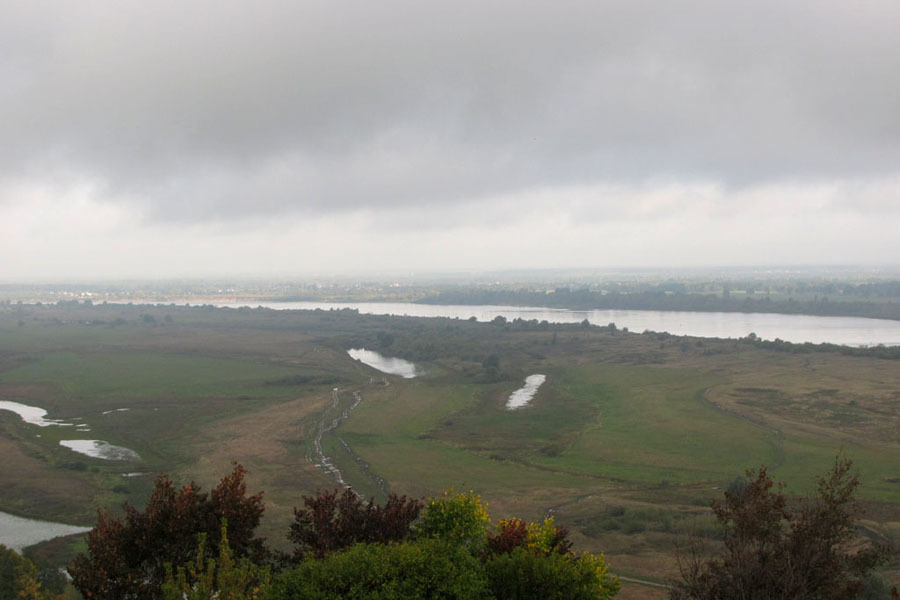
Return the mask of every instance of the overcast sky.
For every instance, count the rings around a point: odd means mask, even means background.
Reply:
[[[0,280],[227,275],[295,276],[348,271],[799,264],[900,264],[900,4],[897,0],[605,1],[255,1],[53,2],[0,0]]]

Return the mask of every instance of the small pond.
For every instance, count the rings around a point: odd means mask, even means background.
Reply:
[[[534,374],[526,377],[524,386],[514,391],[509,397],[506,404],[507,409],[512,410],[526,406],[531,401],[541,385],[546,381],[546,376],[542,374]]]
[[[59,444],[72,450],[90,457],[108,460],[131,461],[137,461],[141,459],[138,453],[128,448],[113,445],[101,440],[60,440]]]
[[[380,353],[362,348],[357,349],[351,349],[347,352],[353,359],[358,360],[382,372],[403,377],[409,379],[421,374],[421,370],[413,363],[400,358],[383,356]]]
[[[0,410],[4,410],[13,412],[19,415],[24,422],[42,427],[54,425],[57,426],[71,426],[74,424],[52,419],[46,419],[47,411],[38,407],[26,405],[16,402],[2,400],[0,403]]]

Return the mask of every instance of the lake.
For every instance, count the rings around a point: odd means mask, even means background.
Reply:
[[[477,305],[432,305],[408,303],[336,303],[314,302],[259,302],[251,305],[277,309],[323,310],[349,308],[367,314],[424,317],[443,317],[465,319],[475,317],[478,321],[487,322],[498,316],[511,320],[518,318],[556,323],[578,323],[586,319],[595,326],[615,323],[617,327],[640,333],[646,330],[701,337],[740,338],[752,333],[763,339],[772,340],[778,338],[793,343],[831,343],[851,346],[900,345],[900,321],[852,317],[832,317],[767,313],[695,312],[632,310],[575,310],[529,307]],[[238,307],[247,303],[220,303],[216,306]]]

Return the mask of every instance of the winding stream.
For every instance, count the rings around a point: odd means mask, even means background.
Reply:
[[[316,423],[316,433],[313,443],[313,455],[308,457],[310,461],[334,478],[337,483],[346,489],[350,487],[343,478],[339,470],[334,464],[331,458],[325,455],[322,446],[322,439],[324,435],[338,428],[341,423],[348,418],[350,414],[359,404],[362,400],[361,394],[357,391],[353,391],[354,403],[329,420],[329,415],[339,409],[339,388],[334,388],[332,392],[333,402],[331,407],[323,412],[321,419]]]
[[[91,528],[46,521],[34,520],[0,512],[0,543],[20,553],[23,548],[58,537],[86,532]]]

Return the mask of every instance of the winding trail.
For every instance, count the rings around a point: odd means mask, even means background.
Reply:
[[[707,387],[697,392],[695,398],[700,404],[715,411],[738,419],[755,426],[769,433],[772,437],[766,436],[765,440],[772,450],[772,460],[768,462],[769,472],[775,471],[783,465],[786,459],[786,452],[784,446],[785,437],[783,431],[775,427],[762,418],[748,415],[738,411],[729,409],[720,405],[709,397],[712,387]]]
[[[324,454],[322,443],[324,435],[336,431],[342,422],[346,420],[364,399],[359,391],[355,389],[352,393],[354,400],[352,404],[340,411],[340,391],[337,387],[332,392],[333,404],[324,410],[315,425],[316,434],[313,440],[313,454],[307,454],[307,459],[333,477],[337,483],[345,489],[354,489],[345,479],[331,457]],[[372,473],[370,466],[357,454],[343,438],[336,436],[343,449],[355,462],[362,473],[373,482],[379,491],[386,495],[388,486],[387,480]],[[341,412],[332,417],[337,410]],[[373,378],[369,383],[375,383]]]

